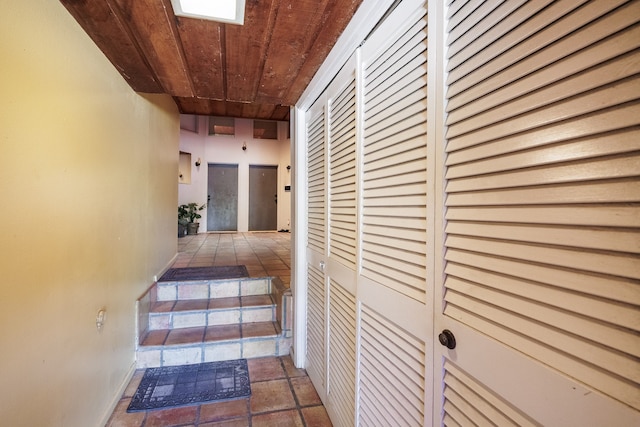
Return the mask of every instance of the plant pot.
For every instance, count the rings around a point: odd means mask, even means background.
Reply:
[[[199,223],[188,223],[187,226],[187,234],[190,235],[196,235],[198,231]]]
[[[184,237],[185,236],[187,232],[187,228],[185,224],[182,224],[178,223],[178,238]]]

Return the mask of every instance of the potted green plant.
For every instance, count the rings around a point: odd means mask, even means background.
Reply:
[[[198,230],[199,224],[196,220],[202,217],[198,212],[203,210],[206,206],[206,204],[199,205],[193,201],[192,203],[180,205],[178,208],[178,221],[180,229],[181,220],[186,226],[188,236],[197,234]]]
[[[178,207],[178,238],[184,237],[187,232],[187,225],[189,221],[188,215],[188,211],[185,207],[188,205],[182,205]]]

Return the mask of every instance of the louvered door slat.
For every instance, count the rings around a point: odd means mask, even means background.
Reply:
[[[580,140],[558,145],[554,144],[539,147],[534,151],[512,153],[486,159],[475,161],[472,170],[464,165],[451,165],[447,170],[447,178],[451,179],[474,175],[486,174],[516,169],[548,165],[611,155],[631,153],[635,151],[640,151],[640,129],[633,129],[623,133],[617,132],[604,134],[589,140]]]
[[[384,159],[369,162],[366,158],[367,164],[366,172],[368,179],[365,188],[370,188],[380,182],[385,185],[385,181],[376,181],[381,179],[394,180],[404,179],[404,172],[408,174],[415,174],[423,171],[426,166],[426,161],[423,150],[415,149],[410,151],[399,153],[386,157],[386,163]],[[423,179],[417,182],[424,182],[424,177]],[[416,182],[414,179],[408,182]]]
[[[419,390],[423,388],[423,384],[415,384],[420,380],[425,380],[421,377],[408,377],[414,372],[406,372],[389,362],[398,362],[394,360],[384,359],[382,360],[373,355],[366,354],[363,358],[363,362],[368,368],[376,380],[377,387],[381,387],[383,384],[392,391],[394,396],[401,396],[404,398],[396,400],[396,407],[404,412],[408,412],[414,420],[422,418],[422,413],[419,409],[423,403],[421,396],[414,394],[412,389]],[[367,341],[363,344],[368,345],[382,345],[377,341]]]
[[[336,159],[336,162],[332,171],[332,176],[334,183],[334,187],[340,187],[339,189],[343,191],[346,189],[353,191],[355,190],[354,176],[355,160],[352,158],[346,158],[342,159]],[[348,157],[352,157],[351,153]]]
[[[403,135],[396,135],[396,139],[383,139],[374,145],[370,140],[370,150],[366,157],[366,162],[373,162],[381,160],[391,155],[395,155],[403,153],[410,153],[414,156],[414,150],[420,150],[420,147],[424,144],[423,137],[425,130],[427,129],[417,127],[408,129]]]
[[[550,289],[542,283],[531,280],[524,280],[463,265],[450,262],[445,271],[451,275],[469,282],[481,283],[485,287],[533,301],[549,307],[555,307],[587,317],[592,316],[596,321],[609,323],[618,325],[629,330],[640,330],[640,318],[632,302],[628,301],[623,302],[611,300],[603,297],[584,294],[578,295],[568,289]],[[570,307],[564,307],[563,301],[568,298],[573,298],[574,304]],[[543,287],[545,292],[540,292]],[[638,350],[631,350],[632,353]]]
[[[479,206],[520,205],[535,204],[539,205],[558,204],[614,203],[631,203],[638,202],[638,194],[640,194],[640,183],[631,179],[599,182],[587,182],[580,185],[562,184],[511,189],[505,189],[498,191],[479,191],[464,193],[454,193],[448,196],[447,202],[451,206]]]
[[[455,404],[460,405],[460,400],[462,399],[468,402],[473,402],[473,407],[477,409],[479,414],[483,414],[482,418],[491,420],[493,425],[508,426],[506,425],[521,426],[535,426],[535,423],[519,411],[511,406],[506,402],[496,396],[452,363],[447,361],[444,366],[445,374],[444,379],[446,396],[448,388],[456,393],[453,395],[449,394],[448,400]]]
[[[607,132],[616,133],[621,133],[620,129],[637,126],[640,113],[640,106],[636,103],[629,103],[610,109],[603,110],[590,114],[589,126],[585,127],[582,122],[582,118],[578,117],[554,124],[553,128],[542,127],[519,134],[507,136],[495,141],[491,141],[462,150],[448,153],[446,165],[453,165],[468,162],[474,160],[510,153],[515,153],[521,150],[529,149],[549,144],[566,142],[571,138],[571,142],[593,137],[598,138]],[[627,131],[634,131],[637,129],[630,129]]]
[[[587,350],[589,356],[584,356],[585,360],[599,365],[603,363],[615,363],[620,371],[628,378],[638,382],[640,378],[640,372],[637,372],[635,362],[618,354],[610,354],[610,348],[638,357],[640,353],[640,342],[636,335],[640,330],[637,319],[630,321],[635,329],[623,328],[611,328],[611,319],[602,320],[598,319],[581,318],[570,313],[564,312],[562,307],[550,307],[546,305],[524,299],[519,295],[515,296],[507,291],[498,290],[477,278],[473,280],[461,280],[457,278],[451,278],[448,282],[448,288],[465,294],[479,301],[492,302],[503,307],[508,307],[509,311],[532,320],[537,324],[543,324],[547,327],[554,327],[565,332],[577,335],[590,342],[586,344],[582,341],[578,340],[574,343],[575,353],[580,354]],[[604,350],[598,347],[595,343],[611,343],[608,349]],[[573,339],[568,337],[567,342]],[[549,336],[549,342],[553,341]],[[492,319],[498,321],[503,319]]]
[[[512,424],[506,423],[504,419],[500,420],[498,418],[491,420],[488,414],[483,413],[481,409],[486,409],[486,402],[479,399],[473,399],[476,397],[469,393],[461,387],[460,394],[452,389],[451,387],[447,387],[444,389],[443,396],[447,402],[455,402],[456,408],[459,412],[464,414],[472,423],[472,425],[480,427],[492,427],[497,425],[514,425]],[[473,403],[469,402],[467,399],[472,400]]]
[[[325,246],[325,214],[324,163],[325,159],[324,150],[324,110],[321,108],[314,116],[309,118],[307,129],[308,150],[307,159],[307,170],[308,190],[307,209],[309,221],[307,240],[308,246],[322,253]]]
[[[376,133],[384,130],[388,130],[394,134],[402,131],[408,128],[418,124],[424,121],[424,114],[427,107],[426,100],[420,100],[410,105],[406,102],[401,103],[403,108],[391,110],[391,105],[388,105],[384,112],[389,113],[383,117],[375,117],[373,120],[365,119],[365,125],[367,133]],[[394,107],[400,106],[397,103]]]
[[[640,253],[640,230],[614,229],[589,229],[585,230],[574,226],[554,227],[531,226],[531,224],[515,225],[466,223],[462,222],[451,222],[445,230],[452,235],[463,235],[496,239],[538,243],[548,245],[568,246],[578,248],[607,250],[631,253]]]
[[[424,281],[418,277],[407,274],[402,270],[391,268],[384,264],[371,260],[369,265],[363,269],[362,275],[382,284],[390,289],[402,294],[417,301],[422,302],[424,297]]]
[[[476,33],[472,31],[457,37],[454,32],[450,38],[450,44],[455,47],[450,53],[451,57],[447,64],[447,69],[453,69],[477,56],[480,50],[484,50],[488,62],[547,26],[554,21],[580,6],[588,0],[576,0],[560,2],[538,1],[533,4],[526,4],[505,19],[485,19],[492,29],[485,32],[474,39],[470,40]],[[477,22],[469,21],[475,30],[475,25],[481,25],[483,21]],[[501,40],[501,43],[493,43],[497,40]],[[487,49],[488,45],[492,49]]]
[[[380,222],[380,226],[376,225],[373,222],[366,227],[364,231],[367,235],[370,242],[374,242],[391,247],[403,250],[424,254],[426,254],[426,248],[423,241],[413,240],[422,237],[421,234],[416,233],[413,227],[409,224],[403,224],[406,228],[398,228],[397,231],[396,238],[390,238],[385,235],[386,228],[384,222]],[[418,223],[415,227],[422,225],[422,223]]]
[[[607,274],[635,279],[640,279],[640,271],[637,267],[638,258],[633,256],[626,256],[622,254],[582,250],[531,244],[521,244],[504,241],[463,237],[451,235],[446,239],[448,247],[505,257],[553,265],[560,267],[577,269],[581,271]]]
[[[422,258],[419,254],[414,254],[379,245],[364,243],[363,250],[372,262],[386,263],[384,264],[390,268],[378,270],[382,272],[397,271],[405,277],[408,285],[413,284],[418,288],[420,280],[424,278],[424,270],[419,263]]]
[[[424,425],[424,344],[378,313],[364,305],[362,315],[361,372],[360,378],[362,414],[366,413],[364,408],[371,408],[377,411],[377,421],[372,424],[363,423],[363,425]]]
[[[377,204],[372,200],[375,199],[395,197],[411,197],[416,194],[422,194],[426,193],[426,185],[422,183],[411,184],[413,183],[408,183],[400,188],[395,187],[391,190],[385,186],[380,188],[369,187],[367,205],[372,206]],[[388,184],[390,180],[385,180],[385,183]]]
[[[404,234],[405,232],[412,233],[416,229],[426,228],[425,212],[424,208],[415,211],[416,217],[412,218],[410,212],[408,216],[406,212],[398,212],[394,210],[385,210],[385,208],[367,208],[368,225],[374,228],[373,234],[375,234],[376,226],[383,226],[386,228],[390,221],[394,221],[394,218],[402,219],[402,227],[397,230],[401,238],[405,238]]]
[[[356,337],[356,302],[354,297],[336,281],[332,279],[330,283],[330,300],[329,311],[330,315],[329,356],[329,368],[328,405],[327,410],[334,415],[334,421],[342,425],[354,425],[355,419]]]
[[[491,45],[484,50],[482,55],[477,53],[462,64],[449,72],[449,96],[453,97],[458,94],[474,99],[508,83],[523,77],[530,73],[603,39],[635,23],[634,15],[638,14],[638,6],[631,3],[625,7],[615,10],[625,0],[606,2],[587,2],[584,7],[576,10],[550,25],[545,21],[540,31],[532,35],[528,35],[540,29],[523,26],[526,38],[512,31],[511,36],[517,40],[500,39],[502,43]],[[492,57],[491,48],[500,49],[504,46],[517,46],[489,61],[485,55]],[[600,16],[614,10],[603,19],[593,20],[592,14]],[[541,50],[541,46],[549,46]],[[479,76],[491,77],[484,79]]]
[[[381,129],[377,132],[372,132],[368,133],[368,137],[365,143],[368,147],[367,154],[371,159],[379,158],[379,150],[390,150],[395,151],[393,147],[409,142],[422,141],[422,138],[426,132],[427,125],[418,114],[417,116],[405,118],[402,126],[391,126],[385,129]]]
[[[385,390],[386,395],[384,399],[385,401],[387,414],[384,419],[394,419],[397,424],[402,425],[420,425],[419,422],[423,415],[418,411],[403,405],[408,403],[405,395],[406,391],[394,387],[397,385],[396,378],[391,378],[385,377],[385,367],[379,365],[379,361],[371,360],[368,356],[363,356],[363,363],[367,367],[363,369],[363,374],[370,378],[369,386],[374,390]]]
[[[447,210],[446,219],[450,220],[469,221],[474,220],[507,223],[554,224],[571,224],[575,226],[603,226],[623,228],[640,227],[640,215],[637,206],[626,204],[617,205],[613,204],[606,205],[583,205],[581,210],[570,205],[564,206],[548,206],[536,207],[532,206],[520,207],[516,206],[512,207],[491,206],[481,207],[458,207]]]
[[[455,35],[457,31],[458,36],[462,33],[466,32],[469,28],[464,27],[460,30],[462,23],[475,11],[482,5],[483,1],[479,0],[471,0],[463,2],[450,2],[452,3],[449,9],[448,19],[449,25],[449,31]]]
[[[364,108],[368,109],[378,104],[383,98],[375,99],[380,95],[382,91],[387,90],[390,84],[392,85],[403,79],[408,73],[416,69],[418,65],[426,61],[426,56],[421,55],[427,48],[426,44],[422,43],[426,35],[425,29],[426,25],[426,20],[417,20],[413,26],[409,28],[387,49],[379,54],[375,61],[368,66],[367,77],[365,81],[365,89],[370,95],[371,99]]]
[[[517,259],[510,259],[499,257],[493,257],[487,254],[461,251],[452,248],[446,252],[446,260],[474,267],[478,269],[491,265],[491,270],[497,273],[521,278],[522,280],[546,284],[546,288],[553,286],[563,289],[574,291],[572,294],[579,292],[634,306],[640,305],[640,291],[635,280],[611,276],[598,275],[597,280],[585,281],[583,273],[579,270],[558,269],[550,265],[535,264],[525,265]],[[611,293],[611,289],[616,289],[615,293]]]
[[[346,81],[343,85],[329,100],[329,139],[330,143],[329,152],[329,205],[330,257],[352,269],[355,269],[356,257],[356,147],[355,133],[356,127],[355,104],[355,77],[354,73],[349,73]]]
[[[384,86],[384,91],[376,95],[380,101],[375,105],[372,103],[367,110],[367,114],[371,121],[370,123],[375,121],[376,117],[383,113],[386,108],[390,105],[394,105],[400,107],[413,104],[419,98],[419,94],[415,93],[426,86],[427,82],[423,71],[420,67],[423,63],[423,58],[415,59],[411,66],[417,67],[405,76],[404,86],[398,88],[391,86]]]
[[[636,77],[618,81],[614,84],[557,103],[544,109],[540,109],[508,121],[502,121],[500,116],[494,117],[495,121],[481,127],[477,125],[478,130],[469,132],[465,129],[451,129],[448,133],[451,143],[448,147],[448,151],[453,151],[469,147],[478,144],[535,128],[559,122],[579,116],[583,116],[608,107],[613,107],[636,99],[637,95],[636,90],[640,82],[640,78]]]
[[[405,228],[410,224],[404,220],[411,221],[417,228],[426,223],[426,207],[422,206],[404,206],[401,211],[392,206],[370,206],[363,209],[363,213],[367,215],[367,219],[371,218],[371,224],[380,224],[382,222],[388,225],[397,225],[398,227]]]
[[[480,44],[483,37],[493,38],[497,34],[503,34],[507,32],[512,28],[521,23],[524,19],[521,15],[519,8],[527,0],[512,0],[504,2],[480,19],[475,21],[472,31],[467,31],[457,36],[453,32],[459,32],[458,28],[453,29],[450,38],[456,41],[448,46],[450,58],[447,65],[450,68],[454,68],[459,65],[459,61],[465,61],[463,55],[458,55],[462,49],[473,49],[473,42]],[[541,9],[548,5],[553,0],[536,1],[537,8]],[[506,16],[510,17],[508,26],[496,27],[495,23],[498,22],[502,23]]]
[[[477,2],[471,1],[467,2],[465,6],[455,15],[452,18],[450,24],[450,36],[454,39],[458,40],[468,33],[471,28],[469,23],[473,22],[474,24],[482,22],[483,18],[495,11],[505,0],[496,0],[494,1]],[[483,28],[478,28],[477,32],[482,34]],[[474,31],[476,28],[474,25]]]
[[[325,293],[324,278],[322,272],[314,267],[308,265],[307,270],[308,291],[307,298],[307,316],[306,369],[312,379],[320,386],[324,385],[325,369],[325,363],[324,359],[325,349],[325,340],[324,336],[325,320]]]
[[[375,427],[379,426],[380,420],[389,419],[398,419],[397,415],[391,412],[393,410],[386,400],[385,396],[378,395],[377,390],[372,388],[367,385],[361,385],[361,392],[365,393],[369,396],[369,400],[360,404],[360,425],[365,426]]]
[[[466,118],[465,123],[460,123],[456,128],[458,134],[467,133],[476,129],[489,121],[497,121],[502,120],[532,111],[539,107],[595,90],[599,87],[632,76],[638,72],[638,65],[640,53],[634,52],[623,57],[610,61],[583,73],[566,78],[561,81],[554,81],[552,77],[546,77],[546,74],[556,75],[553,69],[539,73],[538,78],[546,82],[553,83],[539,89],[525,100],[517,99],[502,103],[491,109],[487,109],[485,101],[467,104],[462,108],[449,114],[447,120],[448,124],[459,122]],[[511,91],[520,92],[526,90],[521,87],[525,85],[531,91],[530,82],[526,81],[512,84]],[[612,104],[620,103],[619,99]],[[559,105],[564,109],[568,110],[565,106]],[[634,86],[633,79],[630,84]],[[597,108],[607,107],[602,105]],[[469,117],[470,112],[473,116]]]
[[[575,80],[585,80],[579,75],[572,74],[570,71],[586,70],[598,64],[603,64],[609,61],[613,63],[622,61],[630,66],[637,61],[637,50],[640,45],[640,26],[635,25],[626,32],[614,35],[599,43],[577,52],[545,67],[542,73],[536,73],[523,77],[512,84],[505,87],[501,87],[492,92],[482,96],[482,102],[460,99],[452,100],[449,108],[455,111],[447,118],[450,124],[470,117],[482,111],[488,110],[507,101],[512,101],[520,95],[536,89],[546,88],[553,83],[556,90],[563,87],[562,80],[569,77]],[[622,66],[612,74],[612,78],[621,72],[626,72],[627,66]],[[606,51],[606,56],[597,54],[602,51]],[[587,84],[593,84],[587,80]]]

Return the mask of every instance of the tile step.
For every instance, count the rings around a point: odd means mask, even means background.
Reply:
[[[289,354],[292,338],[282,336],[277,322],[256,322],[242,324],[150,331],[144,338],[142,343],[137,350],[137,368],[142,368],[177,365],[243,358],[250,358],[285,355]]]
[[[263,277],[261,278],[249,278],[222,280],[202,280],[171,282],[157,282],[157,301],[166,301],[221,298],[270,294],[271,292],[271,277]]]
[[[194,327],[275,321],[277,317],[276,306],[271,295],[252,295],[248,296],[220,298],[207,300],[201,299],[170,301],[158,301],[150,306],[148,330],[152,331],[156,330],[186,328]]]

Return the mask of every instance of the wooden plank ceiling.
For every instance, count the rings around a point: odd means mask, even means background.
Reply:
[[[241,26],[175,16],[170,0],[60,0],[63,4],[135,91],[147,93],[166,93],[173,97],[181,113],[279,120],[289,120],[289,106],[294,105],[330,51],[363,0],[247,0],[245,12],[245,24]]]

